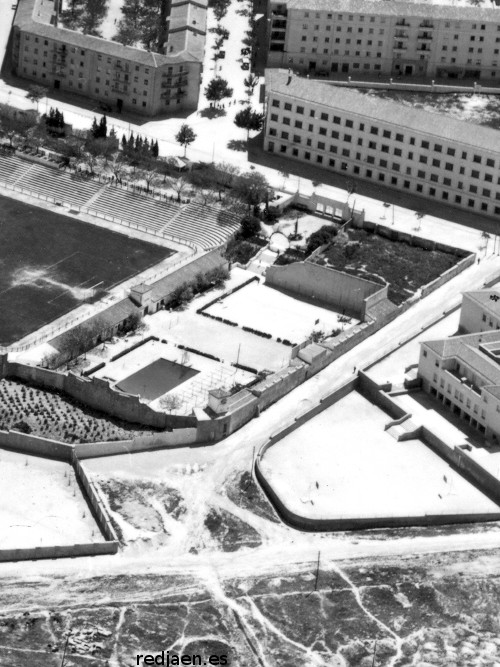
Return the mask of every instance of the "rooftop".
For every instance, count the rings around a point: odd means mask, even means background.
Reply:
[[[285,3],[289,10],[304,10],[369,14],[375,14],[383,16],[392,16],[403,18],[415,16],[425,19],[435,18],[440,19],[469,20],[473,21],[482,20],[495,22],[499,20],[500,9],[495,7],[492,2],[491,7],[472,6],[468,0],[443,0],[423,2],[419,0],[395,1],[375,0],[285,0],[281,4]]]
[[[387,124],[406,128],[420,134],[424,133],[430,136],[494,153],[500,153],[500,132],[483,126],[475,126],[472,133],[468,123],[437,113],[422,110],[388,100],[368,96],[357,91],[336,86],[333,82],[321,81],[298,76],[294,74],[289,75],[286,69],[266,69],[266,92],[285,95],[309,103],[314,103]]]
[[[167,43],[174,47],[174,51],[168,55],[151,52],[138,48],[126,46],[119,43],[60,27],[55,25],[55,8],[52,0],[19,0],[14,21],[14,26],[21,30],[83,49],[90,49],[103,54],[153,67],[158,67],[162,65],[189,61],[194,62],[203,61],[204,42],[198,35],[204,34],[205,29],[204,12],[199,8],[205,5],[205,0],[186,0],[182,3],[173,3],[171,10],[175,17],[175,29],[174,38]],[[180,12],[185,16],[184,26],[180,19]],[[188,22],[197,21],[193,26]]]
[[[463,363],[470,369],[481,375],[486,381],[488,385],[500,386],[500,361],[494,354],[495,344],[500,345],[500,330],[453,337],[434,341],[425,341],[422,345],[433,351],[444,360],[454,358]]]
[[[466,292],[464,296],[478,304],[486,311],[500,318],[500,291],[493,289],[484,289],[476,291]]]

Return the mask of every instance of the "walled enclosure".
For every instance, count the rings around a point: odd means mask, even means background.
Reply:
[[[377,301],[387,297],[388,286],[382,286],[378,283],[363,279],[307,260],[281,266],[270,266],[266,272],[266,283],[275,288],[309,299],[316,300],[364,321],[366,316],[367,300],[371,297],[375,297]]]
[[[293,527],[305,531],[331,531],[420,526],[441,525],[490,521],[498,521],[500,517],[500,506],[496,514],[428,515],[409,517],[388,517],[332,519],[313,519],[299,515],[289,509],[276,493],[262,472],[260,462],[266,451],[275,444],[354,390],[358,392],[385,412],[397,423],[411,417],[389,396],[390,385],[379,385],[366,375],[364,371],[359,371],[356,377],[346,382],[322,400],[319,404],[296,418],[294,422],[275,434],[262,446],[255,460],[255,475],[262,488],[284,522]],[[500,505],[500,481],[483,468],[462,449],[445,443],[424,425],[417,428],[412,437],[420,438],[428,447],[461,473],[463,477]]]
[[[100,530],[106,541],[101,542],[76,544],[61,546],[49,546],[14,549],[0,549],[0,562],[54,558],[116,554],[119,546],[118,538],[112,525],[106,509],[93,483],[88,477],[85,471],[77,458],[73,447],[65,444],[15,432],[6,433],[0,430],[0,446],[13,450],[65,461],[72,465],[79,485]]]

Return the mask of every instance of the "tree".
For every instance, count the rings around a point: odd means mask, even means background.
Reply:
[[[168,394],[160,399],[159,403],[161,408],[169,412],[170,413],[174,410],[179,408],[182,404],[180,398],[175,394]]]
[[[189,182],[197,189],[197,196],[201,198],[203,204],[206,205],[215,201],[216,197],[217,185],[216,180],[217,176],[212,164],[205,167],[206,168],[195,169],[189,173]]]
[[[223,99],[232,97],[233,93],[233,89],[228,86],[228,82],[220,77],[216,77],[210,81],[205,90],[205,95],[207,100],[213,102],[219,102]]]
[[[37,149],[47,140],[47,127],[42,123],[40,123],[35,126],[28,129],[25,136],[28,144],[33,147]]]
[[[224,162],[215,164],[216,180],[219,187],[218,189],[219,195],[219,200],[222,200],[222,192],[227,188],[231,187],[235,179],[239,174],[240,172],[239,168],[229,163]]]
[[[36,104],[36,108],[38,112],[38,109],[40,100],[44,98],[47,94],[47,90],[45,87],[38,85],[34,85],[29,87],[28,92],[26,96],[30,101]]]
[[[190,126],[186,124],[182,124],[180,129],[175,138],[178,143],[182,146],[184,146],[184,156],[186,156],[187,146],[194,142],[197,136],[193,130]]]
[[[125,322],[124,331],[139,331],[143,329],[145,325],[144,324],[141,312],[140,311],[136,311],[130,315]]]
[[[187,188],[189,184],[185,177],[182,176],[177,179],[172,179],[169,184],[172,189],[176,192],[177,196],[177,200],[180,204],[181,199],[181,195],[183,191]]]
[[[249,99],[253,94],[255,87],[258,85],[259,79],[255,74],[250,73],[244,80],[245,91]]]
[[[126,162],[125,164],[123,153],[119,152],[113,156],[109,166],[115,178],[115,182],[121,184],[123,176],[126,170]]]
[[[247,129],[247,137],[251,130],[256,131],[260,131],[262,128],[264,120],[264,115],[251,109],[251,107],[246,107],[238,112],[235,116],[234,122],[238,128]]]
[[[159,147],[157,139],[151,146],[151,153],[154,158],[158,158],[159,154]]]
[[[134,179],[136,182],[139,181],[145,182],[146,186],[146,192],[149,193],[152,186],[156,184],[160,181],[160,177],[156,169],[155,161],[150,158],[149,160],[145,160],[141,161],[138,169],[134,175]]]
[[[41,118],[44,118],[49,134],[56,136],[64,136],[65,132],[64,131],[65,126],[64,115],[56,107],[55,109],[51,107],[48,116],[46,114]]]
[[[270,187],[266,178],[261,174],[257,172],[248,172],[241,175],[236,179],[233,190],[237,197],[246,203],[249,211],[252,206],[255,207],[267,200],[269,196]]]
[[[32,128],[37,125],[36,119],[32,118],[30,114],[23,112],[18,112],[14,115],[6,117],[1,119],[1,127],[2,131],[9,139],[10,144],[12,147],[14,139],[22,138],[24,140],[28,131]],[[31,115],[35,116],[34,111]]]
[[[253,216],[248,215],[243,218],[241,222],[240,232],[241,238],[248,239],[257,235],[258,235],[261,229],[260,224],[260,220]]]

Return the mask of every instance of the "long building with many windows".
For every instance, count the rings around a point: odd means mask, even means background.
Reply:
[[[373,97],[353,90],[337,87],[333,83],[298,77],[287,70],[267,69],[266,74],[266,110],[264,148],[281,156],[418,195],[467,210],[496,217],[500,217],[500,132],[489,128],[469,124],[438,113],[428,112],[398,103]]]
[[[402,76],[484,79],[491,82],[500,79],[500,8],[493,4],[489,7],[474,6],[466,0],[456,0],[452,3],[442,0],[440,4],[407,1],[355,0],[271,0],[269,7],[269,67],[292,67],[297,71],[317,76],[335,76],[339,74],[388,74]]]
[[[75,93],[97,100],[119,111],[123,110],[149,116],[197,108],[203,61],[206,30],[206,0],[171,0],[167,39],[161,54],[127,46],[58,26],[57,7],[58,0],[19,0],[14,22],[12,41],[12,67],[15,74],[47,87]]]

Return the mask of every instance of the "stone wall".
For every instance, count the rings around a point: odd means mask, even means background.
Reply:
[[[34,455],[70,462],[73,460],[73,446],[68,444],[42,437],[37,436],[30,434],[26,434],[16,431],[0,431],[0,447]]]
[[[159,429],[196,427],[196,418],[189,416],[171,415],[153,410],[137,396],[123,393],[110,386],[110,382],[103,379],[78,376],[71,372],[63,373],[42,368],[13,362],[9,362],[6,366],[6,375],[45,389],[61,392],[89,407],[131,423],[136,423]]]
[[[28,560],[49,559],[68,557],[94,556],[108,554],[116,554],[118,550],[118,542],[112,541],[106,541],[106,542],[77,544],[64,546],[50,546],[16,549],[0,549],[0,562]]]

